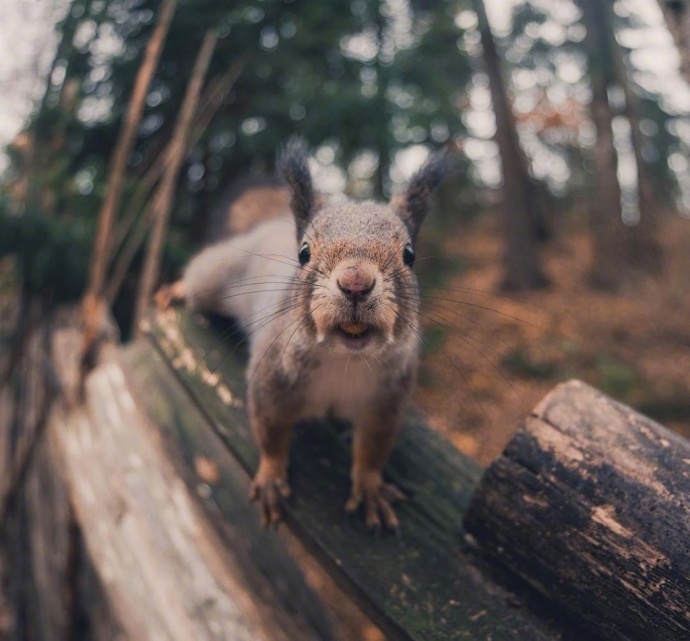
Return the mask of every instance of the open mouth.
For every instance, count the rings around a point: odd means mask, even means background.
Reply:
[[[353,349],[362,349],[370,340],[374,333],[374,329],[370,326],[364,323],[360,323],[342,322],[337,327],[337,332],[340,336],[343,342],[349,347]]]

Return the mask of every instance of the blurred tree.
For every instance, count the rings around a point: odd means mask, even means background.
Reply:
[[[634,270],[658,276],[662,270],[662,252],[657,238],[659,201],[654,192],[655,186],[643,153],[645,145],[640,126],[640,101],[631,87],[631,82],[623,63],[620,49],[618,49],[618,74],[623,88],[625,105],[624,114],[629,124],[631,145],[635,160],[637,193],[637,215],[628,229],[627,262]]]
[[[211,122],[192,136],[195,140],[179,182],[165,258],[169,270],[177,269],[193,243],[203,237],[214,202],[220,201],[224,187],[246,172],[270,170],[277,147],[293,134],[303,135],[315,149],[318,163],[347,180],[344,186],[358,196],[385,195],[404,176],[390,173],[398,152],[416,144],[436,146],[465,132],[458,105],[471,73],[470,62],[455,46],[462,30],[453,22],[453,2],[407,4],[401,0],[354,0],[342,3],[297,3],[286,0],[245,0],[229,5],[218,0],[180,0],[159,65],[147,96],[144,114],[127,167],[124,208],[144,209],[145,203],[131,196],[159,159],[170,137],[191,66],[206,28],[218,29],[218,45],[209,70],[208,90],[220,83],[234,63],[243,58],[244,69]],[[63,22],[58,27],[62,33],[46,94],[27,130],[34,145],[31,167],[34,198],[27,207],[60,217],[65,223],[90,228],[106,187],[106,167],[118,135],[142,52],[151,34],[161,0],[73,0]]]
[[[593,261],[590,273],[590,282],[597,288],[614,291],[634,285],[640,273],[658,273],[660,266],[660,250],[654,235],[655,225],[651,187],[645,172],[642,154],[642,141],[639,135],[639,119],[633,103],[634,98],[621,62],[621,53],[617,46],[614,35],[611,7],[595,0],[579,0],[588,34],[587,40],[588,68],[592,91],[591,116],[597,131],[593,171],[594,191],[590,211],[590,224],[593,242]],[[626,115],[628,129],[620,133],[621,138],[626,136],[634,155],[636,171],[634,196],[637,220],[627,219],[622,206],[621,186],[619,181],[618,158],[613,125],[616,112],[611,104],[616,101],[616,110]]]
[[[594,185],[590,211],[590,224],[593,246],[593,263],[591,267],[590,280],[595,286],[607,289],[618,289],[624,264],[624,244],[620,186],[617,173],[618,159],[614,145],[612,123],[613,115],[609,101],[609,90],[615,85],[614,56],[610,33],[611,26],[607,9],[595,0],[579,0],[583,13],[583,21],[587,30],[588,69],[592,93],[590,112],[596,131],[596,142],[594,151],[593,178]]]
[[[531,289],[544,286],[547,281],[539,266],[536,228],[534,223],[540,204],[535,197],[535,191],[530,182],[526,160],[519,143],[514,116],[508,96],[496,46],[486,13],[483,0],[473,0],[473,5],[478,18],[484,61],[489,80],[494,111],[496,118],[496,131],[495,138],[500,151],[503,174],[503,194],[504,264],[503,287],[507,289]]]
[[[28,206],[39,206],[48,210],[55,208],[56,200],[55,170],[63,164],[60,159],[67,143],[67,130],[73,117],[80,73],[85,71],[83,65],[75,70],[74,65],[78,63],[77,51],[73,43],[82,16],[90,12],[92,0],[74,0],[69,6],[62,21],[55,28],[60,37],[56,52],[46,79],[46,88],[31,125],[24,134],[26,139],[21,159],[14,166],[17,182],[23,185],[12,204],[16,213],[24,210]],[[70,82],[63,82],[69,68],[73,76]]]
[[[583,156],[581,133],[588,120],[583,103],[588,92],[585,57],[582,44],[584,30],[580,22],[581,14],[574,3],[568,0],[557,3],[534,2],[523,0],[513,8],[511,31],[505,38],[505,65],[509,71],[520,140],[530,163],[531,174],[548,186],[551,193],[559,199],[570,198],[580,194],[586,182],[583,170]],[[554,209],[567,210],[567,203],[559,202],[557,206],[553,203],[546,214],[555,215]]]

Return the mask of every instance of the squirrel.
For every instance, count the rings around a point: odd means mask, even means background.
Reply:
[[[250,355],[247,371],[248,418],[260,452],[260,464],[250,487],[249,498],[259,504],[263,525],[276,524],[282,519],[281,500],[291,495],[287,475],[292,429],[299,420],[324,417],[330,413],[353,424],[353,462],[351,470],[351,492],[344,509],[350,514],[363,506],[367,528],[399,530],[399,521],[391,504],[406,497],[395,485],[383,482],[382,473],[400,426],[402,412],[416,377],[420,342],[418,285],[413,269],[415,261],[414,245],[421,225],[428,212],[431,193],[449,172],[448,154],[442,151],[430,156],[399,195],[386,204],[348,201],[337,205],[325,204],[314,188],[303,141],[291,140],[279,155],[277,170],[289,187],[289,208],[241,234],[212,244],[190,260],[182,279],[160,290],[156,298],[160,307],[184,300],[189,308],[232,317],[249,336]]]

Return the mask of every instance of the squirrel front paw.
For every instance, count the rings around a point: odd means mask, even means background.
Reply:
[[[158,309],[162,311],[169,308],[170,306],[181,303],[185,300],[185,285],[184,280],[181,279],[170,284],[162,286],[154,295],[154,300]]]
[[[284,472],[279,470],[262,460],[257,473],[250,486],[249,495],[250,500],[258,503],[261,516],[262,526],[267,527],[272,524],[278,524],[282,519],[281,499],[290,497],[291,491]]]
[[[354,481],[350,496],[345,506],[346,513],[354,513],[362,504],[365,512],[365,522],[368,529],[378,533],[382,526],[393,531],[398,531],[400,526],[398,519],[391,504],[397,502],[402,501],[407,498],[403,492],[394,485],[383,482],[379,473],[372,473]]]

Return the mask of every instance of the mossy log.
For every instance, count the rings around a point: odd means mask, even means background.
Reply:
[[[50,388],[40,411],[11,412],[14,433],[22,434],[23,472],[12,492],[9,534],[25,638],[89,640],[343,639],[331,615],[339,604],[325,604],[302,574],[302,566],[279,531],[264,530],[246,494],[258,457],[245,415],[243,343],[232,340],[233,326],[173,310],[147,318],[145,337],[126,347],[109,347],[87,381],[85,402],[77,405],[68,391],[75,388],[80,335],[72,321],[50,318],[27,351],[21,372],[37,377],[31,389]],[[561,386],[538,407],[503,456],[485,473],[425,425],[420,415],[410,411],[385,474],[411,497],[398,507],[402,536],[371,536],[360,519],[344,519],[343,507],[349,492],[350,442],[346,427],[331,421],[298,427],[291,455],[290,479],[295,494],[285,506],[287,528],[321,567],[392,641],[491,640],[557,641],[684,638],[687,632],[687,547],[682,548],[683,532],[688,532],[688,443],[579,383]]]
[[[560,639],[572,625],[563,626],[545,604],[533,604],[528,588],[517,595],[485,577],[473,562],[473,554],[464,541],[462,520],[482,470],[426,425],[418,413],[409,412],[385,474],[412,497],[397,508],[402,525],[401,537],[370,535],[359,518],[345,520],[343,508],[349,492],[350,436],[344,426],[330,422],[298,426],[291,454],[290,479],[294,497],[285,505],[286,524],[345,593],[355,600],[390,639],[435,641],[459,639],[530,639]],[[182,456],[182,470],[195,470],[201,461],[210,462],[219,475],[205,490],[208,502],[220,513],[219,525],[238,522],[237,510],[254,510],[246,504],[246,496],[229,492],[231,468],[239,466],[245,471],[241,487],[246,488],[259,460],[245,413],[244,344],[235,337],[234,328],[223,321],[214,322],[176,310],[149,318],[146,330],[159,355],[140,343],[122,354],[138,405],[146,410],[171,448]],[[189,417],[190,399],[202,413],[203,419]],[[245,518],[256,522],[256,513]]]
[[[62,640],[194,641],[338,639],[319,602],[279,539],[260,529],[247,505],[243,528],[235,540],[214,530],[199,503],[197,483],[190,485],[181,479],[160,437],[160,431],[134,401],[131,376],[119,361],[120,350],[107,347],[101,364],[88,376],[84,404],[74,403],[81,341],[74,313],[63,319],[56,313],[33,338],[11,386],[24,390],[31,379],[41,380],[42,396],[55,398],[46,411],[37,413],[27,402],[14,408],[12,424],[27,444],[11,456],[25,472],[15,478],[2,525],[12,564],[11,589],[16,607],[15,638],[43,641]],[[149,379],[144,388],[158,399],[154,378]],[[263,568],[251,562],[260,550]],[[197,411],[192,401],[186,407],[187,416]],[[247,504],[242,487],[242,505]]]

